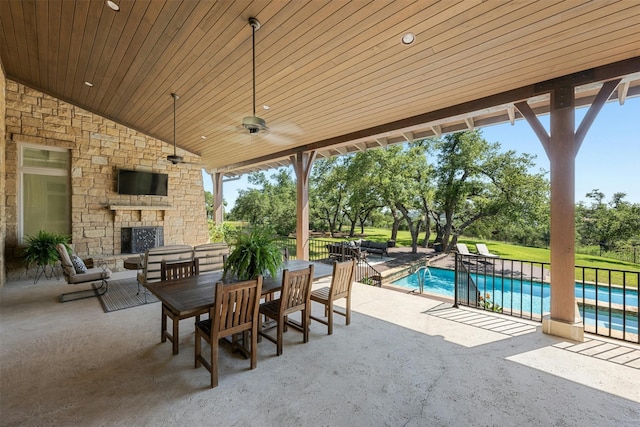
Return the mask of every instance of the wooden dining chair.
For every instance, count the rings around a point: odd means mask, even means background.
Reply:
[[[167,339],[172,342],[174,355],[179,353],[179,321],[183,319],[195,316],[195,322],[199,322],[201,314],[206,314],[208,309],[189,312],[180,314],[173,311],[163,303],[162,308],[161,331],[161,342],[166,342]],[[197,258],[186,261],[161,261],[161,281],[173,280],[187,277],[199,274],[199,263]],[[172,331],[170,334],[167,330],[167,318],[172,319]]]
[[[161,280],[163,281],[183,278],[199,274],[199,259],[195,258],[187,261],[161,261]]]
[[[209,319],[197,322],[195,326],[195,368],[204,365],[211,374],[211,388],[218,386],[218,349],[219,339],[243,333],[242,345],[239,340],[233,340],[233,345],[250,355],[250,369],[255,369],[257,365],[257,347],[259,307],[263,277],[259,275],[257,279],[230,284],[217,283],[215,291],[215,303],[210,312]],[[209,343],[211,348],[209,361],[202,354],[202,339]]]
[[[310,265],[306,269],[291,271],[285,269],[283,273],[282,286],[280,294],[280,298],[267,301],[260,305],[259,313],[264,316],[273,320],[277,323],[275,337],[268,334],[263,329],[262,320],[262,316],[258,316],[260,324],[258,332],[260,337],[264,337],[276,344],[277,352],[278,356],[282,354],[283,348],[283,334],[288,325],[303,333],[303,342],[307,344],[309,337],[310,312],[311,306],[310,300],[311,288],[313,278],[314,266]],[[301,312],[301,324],[299,325],[289,321],[288,316],[299,311]]]
[[[352,285],[355,279],[355,273],[357,261],[353,258],[351,261],[341,262],[334,262],[332,279],[330,287],[323,287],[312,291],[310,296],[311,300],[324,305],[324,319],[311,315],[311,319],[315,320],[328,326],[328,335],[331,335],[333,331],[333,313],[346,317],[346,325],[350,325],[351,315],[351,291]],[[344,312],[334,309],[334,302],[342,298],[346,298],[346,308]]]

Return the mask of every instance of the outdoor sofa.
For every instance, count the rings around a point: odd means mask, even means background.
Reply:
[[[377,242],[366,240],[356,241],[356,245],[363,251],[366,251],[367,253],[379,255],[380,257],[384,256],[388,256],[388,247],[386,242]]]

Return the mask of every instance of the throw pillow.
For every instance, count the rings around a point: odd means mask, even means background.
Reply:
[[[83,273],[87,273],[87,268],[82,260],[75,254],[71,255],[71,260],[77,274]]]

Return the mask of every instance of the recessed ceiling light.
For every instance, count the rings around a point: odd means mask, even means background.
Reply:
[[[207,137],[203,135],[201,135],[201,139],[207,139]]]
[[[119,11],[120,9],[119,5],[114,1],[112,0],[107,0],[106,3],[108,6],[110,8],[115,11]]]
[[[402,37],[402,44],[407,45],[411,45],[415,40],[415,34],[408,32],[409,33],[405,33]]]
[[[266,110],[270,110],[270,106],[265,104],[264,106],[263,104],[263,109]]]
[[[84,84],[89,87],[93,87],[94,85],[94,84],[88,81],[85,81]]]

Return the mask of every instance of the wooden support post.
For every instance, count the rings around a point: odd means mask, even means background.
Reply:
[[[215,172],[211,174],[213,183],[214,197],[214,202],[213,206],[214,212],[214,222],[217,226],[223,224],[224,217],[223,210],[223,174],[219,172]]]
[[[575,158],[587,132],[603,105],[620,83],[621,79],[612,80],[605,82],[593,102],[583,121],[575,133],[575,94],[574,83],[569,79],[559,79],[551,85],[550,126],[551,135],[548,135],[527,103],[522,101],[515,105],[537,134],[550,160],[551,196],[551,314],[543,319],[543,332],[579,341],[584,341],[584,328],[575,299]]]
[[[575,109],[573,103],[573,87],[552,90],[551,94],[550,135],[549,153],[550,161],[551,195],[551,319],[571,324],[581,322],[576,318],[575,305],[575,149]],[[566,105],[561,106],[557,98],[562,95]],[[565,97],[572,97],[571,102]]]
[[[551,193],[551,314],[543,318],[543,331],[548,334],[560,336],[577,341],[583,341],[584,327],[580,319],[575,298],[575,217],[575,145],[574,125],[575,121],[574,88],[569,82],[561,82],[551,89],[550,124],[551,135],[548,134],[526,102],[516,103],[515,105],[533,128],[545,149],[550,161]]]
[[[297,180],[297,201],[296,252],[297,259],[304,260],[309,260],[309,211],[308,188],[310,173],[317,152],[313,151],[308,153],[298,152],[295,156],[291,156],[291,161],[293,165]]]

